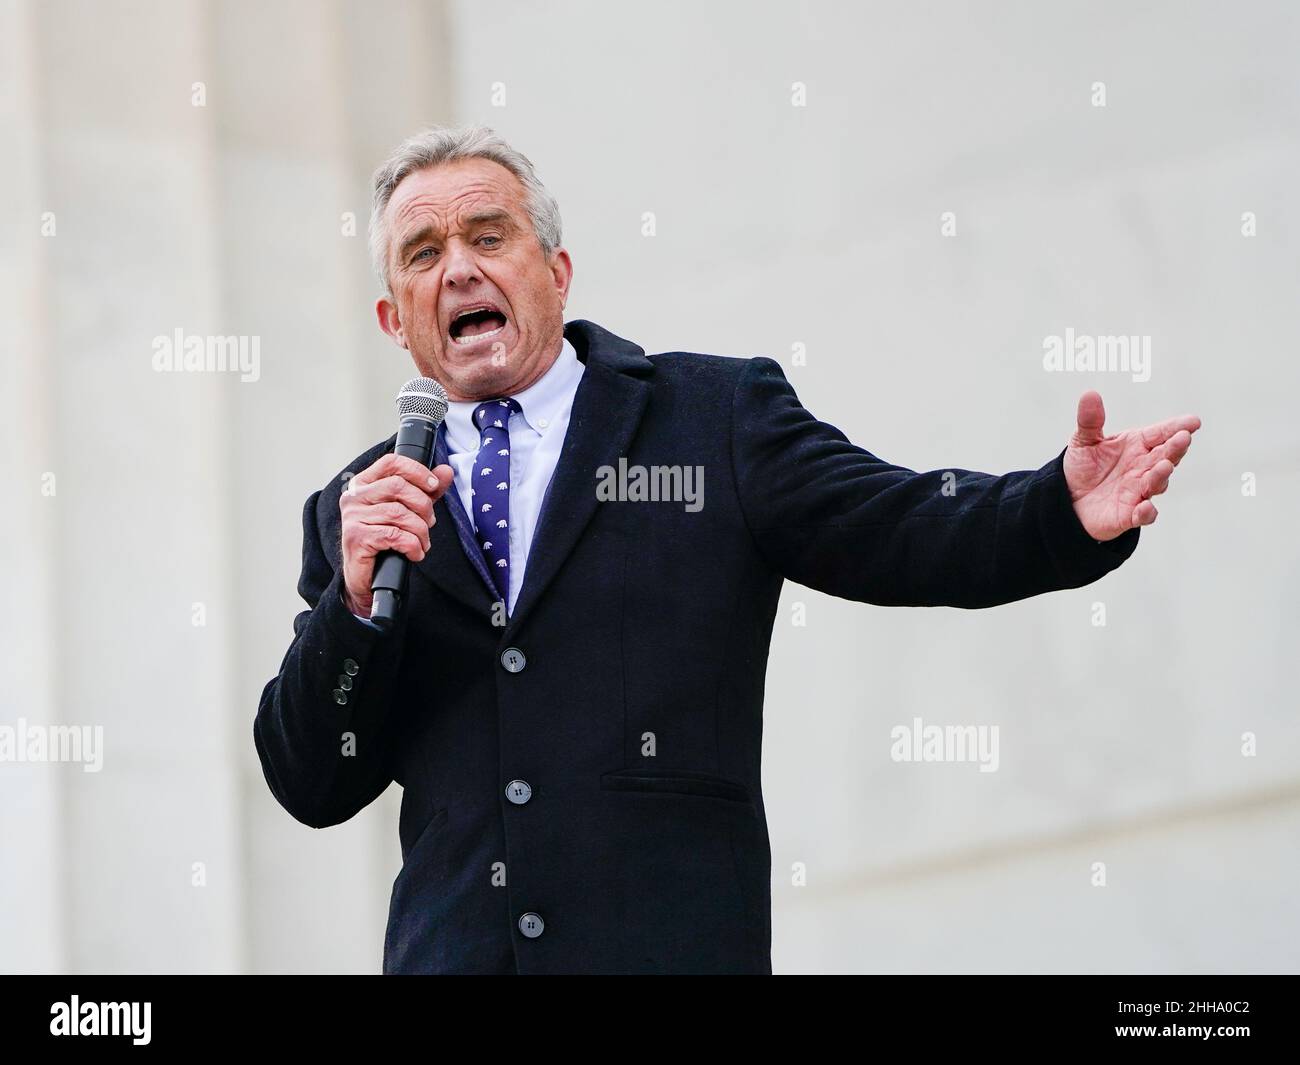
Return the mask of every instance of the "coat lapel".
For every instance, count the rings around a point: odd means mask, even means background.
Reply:
[[[543,500],[537,528],[526,564],[523,587],[505,632],[514,630],[556,574],[594,514],[596,506],[596,470],[603,465],[617,466],[619,456],[625,456],[642,417],[650,390],[647,379],[654,370],[641,347],[582,319],[565,325],[565,334],[586,366],[574,399],[568,428],[557,465]],[[430,551],[414,568],[425,580],[488,617],[499,597],[454,484],[434,506],[437,520],[430,530]],[[434,465],[448,462],[444,426],[438,429]],[[393,450],[395,436],[386,450]]]
[[[642,348],[582,319],[567,323],[564,332],[586,368],[576,393],[565,440],[539,515],[538,525],[526,564],[523,586],[507,625],[505,636],[516,630],[561,567],[596,510],[596,470],[602,466],[617,466],[619,456],[626,456],[645,409],[651,389],[647,379],[654,371]]]

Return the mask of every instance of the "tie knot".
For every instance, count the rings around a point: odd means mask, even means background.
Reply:
[[[473,417],[476,427],[482,431],[490,427],[507,428],[510,413],[521,413],[521,408],[518,402],[510,397],[488,400],[475,409]]]

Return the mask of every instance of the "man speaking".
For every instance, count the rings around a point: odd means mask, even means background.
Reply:
[[[920,473],[882,461],[804,409],[776,361],[677,352],[655,355],[587,320],[563,321],[573,271],[556,204],[523,156],[487,128],[429,130],[407,140],[375,174],[370,248],[386,294],[376,303],[379,325],[448,396],[430,467],[395,451],[396,434],[352,460],[306,501],[300,593],[306,602],[278,675],[264,687],[254,726],[255,745],[273,795],[299,821],[318,828],[345,822],[396,781],[404,787],[399,826],[403,866],[392,887],[383,962],[384,973],[770,973],[770,853],[760,777],[764,672],[783,579],[842,598],[881,605],[987,607],[1094,582],[1128,558],[1201,421],[1190,415],[1106,436],[1101,396],[1085,392],[1068,446],[1038,470],[996,476],[960,470]],[[376,556],[409,559],[408,586],[392,625],[371,622]]]

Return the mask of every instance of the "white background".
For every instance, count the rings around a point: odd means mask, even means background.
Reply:
[[[399,867],[396,787],[343,827],[310,831],[278,807],[263,780],[250,733],[258,698],[293,635],[303,500],[355,455],[393,431],[392,394],[414,367],[375,327],[364,234],[370,172],[402,137],[428,123],[486,122],[526,153],[560,202],[576,274],[567,317],[586,317],[647,348],[776,357],[811,411],[881,457],[913,468],[1036,469],[1064,447],[1080,391],[1101,390],[1113,430],[1193,410],[1205,423],[1133,559],[1097,585],[989,611],[873,609],[785,586],[769,669],[763,782],[773,846],[774,966],[778,972],[940,971],[1229,972],[1297,970],[1300,729],[1296,726],[1297,570],[1300,97],[1300,21],[1292,4],[446,3],[37,3],[0,3],[0,314],[6,505],[0,527],[0,721],[103,725],[106,766],[96,775],[68,765],[0,766],[0,969],[12,971],[379,971],[389,889]],[[1001,726],[1001,769],[891,762],[889,729],[912,721]],[[152,372],[152,338],[176,330],[261,336],[261,379]],[[1152,379],[1043,372],[1042,338],[1065,332],[1151,336]],[[807,107],[791,107],[791,83],[806,83]],[[939,235],[944,211],[956,212],[957,236]],[[40,236],[44,211],[55,212],[57,237]],[[356,214],[357,237],[340,235],[342,213]],[[1108,886],[1092,887],[1092,863],[1105,862]],[[1245,211],[1257,215],[1258,236],[1240,235]]]

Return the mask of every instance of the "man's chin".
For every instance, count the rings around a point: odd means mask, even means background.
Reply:
[[[508,353],[503,349],[496,351],[489,348],[481,354],[453,359],[450,365],[451,372],[440,374],[446,384],[452,399],[460,401],[477,401],[506,395],[514,379],[513,365]]]

